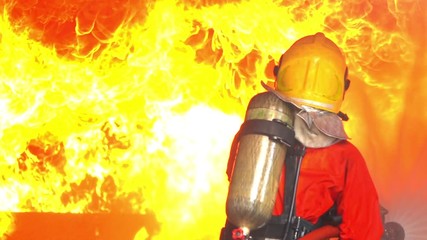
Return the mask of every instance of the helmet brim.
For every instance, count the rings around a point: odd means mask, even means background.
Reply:
[[[293,101],[292,99],[283,95],[279,92],[262,81],[261,80],[261,85],[268,91],[273,93],[274,94],[280,99],[285,102],[290,103],[296,107],[300,109],[303,107]]]
[[[308,118],[311,118],[315,125],[320,131],[328,136],[343,140],[348,139],[349,138],[345,131],[341,118],[337,114],[327,111],[319,109],[314,108],[307,106],[312,109],[316,109],[317,110],[309,113],[305,111],[305,114],[298,114],[298,116],[302,118],[308,124]],[[274,94],[280,99],[285,102],[290,103],[299,109],[308,109],[299,104],[295,102],[290,98],[283,95],[279,92],[265,83],[261,81],[261,85],[268,91]]]

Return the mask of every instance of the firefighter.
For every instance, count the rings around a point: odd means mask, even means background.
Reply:
[[[299,39],[283,54],[274,70],[276,76],[274,86],[261,83],[268,93],[272,93],[283,102],[292,106],[293,112],[293,130],[296,141],[294,145],[304,149],[300,156],[301,160],[294,185],[295,196],[291,202],[293,208],[287,212],[290,202],[286,202],[286,195],[292,193],[285,188],[291,189],[290,181],[284,166],[280,177],[271,219],[260,228],[253,231],[252,239],[298,239],[309,240],[336,237],[342,240],[380,240],[384,231],[377,192],[364,159],[360,152],[349,140],[343,126],[343,120],[347,120],[346,115],[339,111],[350,82],[347,78],[347,65],[343,54],[337,45],[322,33],[317,33]],[[221,239],[231,239],[232,232],[238,227],[228,220],[221,233]],[[230,156],[227,173],[231,182],[235,171],[241,171],[234,169],[236,159]],[[279,227],[280,235],[269,236],[274,230],[265,229]],[[291,221],[277,221],[285,216]],[[303,225],[295,226],[296,218]],[[285,158],[290,158],[290,153],[299,151],[289,151]],[[302,229],[307,232],[298,233]],[[293,235],[287,237],[283,235]]]

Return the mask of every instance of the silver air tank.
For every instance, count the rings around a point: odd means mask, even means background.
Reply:
[[[284,164],[287,148],[292,145],[294,140],[293,121],[293,111],[291,105],[282,101],[271,92],[263,92],[254,96],[249,103],[247,109],[245,119],[238,133],[238,142],[237,149],[235,153],[234,166],[231,176],[229,190],[226,203],[226,212],[228,221],[240,228],[247,228],[251,230],[262,227],[271,217],[277,194],[280,175]]]

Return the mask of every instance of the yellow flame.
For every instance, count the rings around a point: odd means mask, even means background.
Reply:
[[[137,233],[135,236],[134,240],[145,240],[149,239],[149,234],[148,234],[146,229],[145,228],[141,228]]]
[[[4,212],[1,212],[0,215],[0,239],[6,239],[8,235],[10,235],[14,230],[14,220],[12,214]],[[1,197],[3,197],[2,195]]]
[[[415,43],[409,34],[409,17],[420,10],[417,1],[319,1],[202,1],[198,3],[191,1],[130,1],[112,6],[94,1],[50,1],[51,10],[44,10],[38,1],[21,6],[19,1],[6,1],[0,23],[0,107],[2,114],[0,121],[0,150],[3,181],[0,189],[1,211],[41,211],[86,213],[101,212],[143,212],[153,209],[162,229],[153,239],[217,239],[225,218],[225,199],[228,185],[225,172],[231,140],[240,125],[249,99],[263,89],[258,82],[272,79],[271,69],[282,53],[299,37],[321,31],[341,46],[347,58],[352,84],[343,107],[352,120],[346,124],[347,131],[366,156],[371,169],[382,171],[378,166],[386,161],[374,162],[382,155],[369,147],[388,149],[391,157],[399,135],[397,131],[384,134],[384,130],[398,127],[407,102],[400,100],[408,96],[406,89],[416,86],[406,80],[412,77],[416,53]],[[376,177],[382,187],[391,174],[389,170]],[[135,238],[145,239],[148,233],[142,228]],[[55,29],[62,30],[73,36],[59,34],[49,37]],[[34,8],[40,15],[26,16]],[[413,120],[412,115],[406,114],[407,120]]]

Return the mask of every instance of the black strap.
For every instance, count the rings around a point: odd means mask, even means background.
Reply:
[[[240,136],[248,134],[257,134],[264,135],[269,137],[273,140],[276,140],[289,146],[293,145],[295,141],[295,133],[292,128],[291,128],[285,123],[277,119],[272,120],[256,119],[245,120],[240,129]]]
[[[302,144],[297,144],[292,148],[293,152],[292,157],[287,158],[285,162],[286,172],[285,180],[284,209],[283,213],[287,218],[286,222],[287,222],[283,239],[284,240],[288,239],[290,232],[290,228],[296,215],[295,205],[297,188],[302,160],[305,154],[305,148]]]

